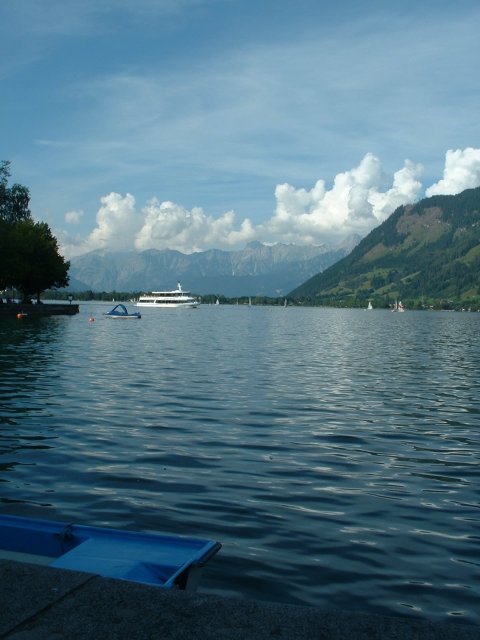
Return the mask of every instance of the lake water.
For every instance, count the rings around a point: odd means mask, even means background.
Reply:
[[[78,316],[0,321],[0,507],[3,512],[129,529],[154,530],[217,539],[224,547],[206,568],[200,587],[202,592],[383,614],[418,616],[433,619],[480,624],[480,313],[407,312],[232,306],[203,306],[196,310],[142,309],[142,320],[114,321],[101,317],[114,304],[84,303]]]

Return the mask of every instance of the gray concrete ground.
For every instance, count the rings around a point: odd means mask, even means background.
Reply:
[[[277,604],[167,590],[70,571],[10,561],[0,561],[0,637],[10,640],[116,640],[120,639],[133,640],[261,640],[265,639],[284,640],[316,639],[323,640],[418,640],[480,640],[480,627],[457,624],[435,624],[414,619],[387,617],[340,612],[327,612],[314,607]]]

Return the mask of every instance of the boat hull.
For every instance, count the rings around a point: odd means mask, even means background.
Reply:
[[[199,307],[197,302],[179,303],[174,303],[152,302],[137,302],[136,305],[138,307],[163,308],[186,308],[190,309]]]
[[[178,588],[192,590],[196,588],[202,567],[220,550],[221,545],[215,541],[156,533],[144,533],[118,530],[61,522],[0,515],[0,557],[43,564],[53,567],[78,571],[166,588]]]

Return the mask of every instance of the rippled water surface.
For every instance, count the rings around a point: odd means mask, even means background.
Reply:
[[[143,310],[140,322],[107,320],[100,315],[112,305],[84,304],[78,317],[0,321],[0,508],[2,512],[131,529],[156,530],[217,539],[224,547],[206,569],[201,586],[203,592],[370,612],[480,624],[480,364],[479,332],[480,314],[429,313],[232,306],[204,306],[196,310]]]

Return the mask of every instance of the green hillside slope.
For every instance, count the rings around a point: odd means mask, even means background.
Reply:
[[[313,277],[289,294],[291,298],[311,304],[361,306],[372,300],[375,306],[388,306],[396,300],[401,300],[411,306],[442,306],[448,308],[458,306],[478,307],[480,303],[480,187],[467,190],[455,196],[436,196],[422,200],[418,204],[399,207],[391,216],[364,238],[348,256],[321,273]]]

